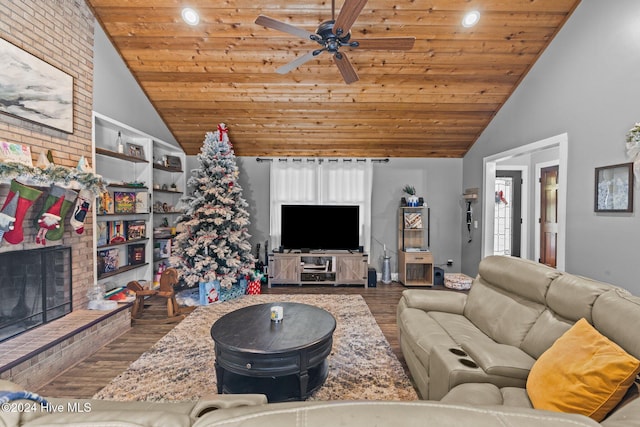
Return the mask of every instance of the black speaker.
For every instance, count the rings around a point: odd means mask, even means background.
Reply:
[[[433,282],[435,286],[444,286],[444,271],[442,268],[438,267],[434,267],[434,277]]]
[[[282,253],[284,252],[283,246],[279,246],[279,248],[277,252]]]
[[[376,287],[377,281],[377,273],[374,267],[368,267],[368,283],[367,281],[368,287]]]
[[[359,246],[358,250],[361,254],[362,253],[364,252],[364,248],[363,246]]]

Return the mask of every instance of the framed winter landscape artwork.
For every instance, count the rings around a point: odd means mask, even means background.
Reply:
[[[0,112],[11,115],[37,123],[69,133],[73,133],[73,77],[10,43],[0,38],[0,103]]]
[[[595,212],[633,212],[633,163],[626,163],[610,166],[595,168]]]

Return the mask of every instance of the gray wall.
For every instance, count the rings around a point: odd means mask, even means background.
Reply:
[[[93,110],[150,135],[160,140],[178,146],[177,142],[155,109],[130,72],[104,32],[101,26],[96,21],[94,35],[94,79]]]
[[[640,118],[640,3],[636,0],[619,0],[607,2],[596,0],[582,0],[570,19],[465,157],[463,165],[463,187],[482,187],[482,169],[484,157],[566,132],[569,139],[569,155],[567,193],[566,271],[613,283],[640,294],[640,263],[637,259],[640,252],[640,220],[638,216],[638,194],[636,181],[634,212],[629,214],[596,214],[593,210],[595,167],[628,162],[625,150],[625,134]],[[476,239],[470,244],[462,240],[463,272],[475,275],[481,254],[481,239]],[[482,225],[479,208],[477,217]]]
[[[436,264],[445,264],[448,259],[455,260],[452,267],[443,266],[445,271],[459,272],[461,267],[460,241],[462,229],[463,207],[461,201],[462,169],[462,159],[416,159],[394,158],[388,163],[375,163],[373,167],[372,236],[370,263],[380,274],[383,255],[383,245],[386,245],[388,254],[391,258],[392,273],[397,273],[397,218],[400,199],[403,195],[401,189],[406,184],[415,185],[418,194],[424,198],[431,210],[431,248]],[[251,219],[250,231],[252,244],[263,244],[269,237],[269,162],[258,162],[252,157],[238,157],[237,162],[240,172],[239,182],[243,189],[243,195],[249,204]],[[188,156],[187,164],[190,169],[200,167],[195,156]]]

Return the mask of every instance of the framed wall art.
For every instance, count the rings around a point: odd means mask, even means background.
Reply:
[[[143,159],[145,158],[144,151],[144,147],[140,145],[129,143],[127,143],[127,153],[128,155],[136,158]]]
[[[595,185],[594,208],[594,212],[633,212],[633,163],[621,164],[603,167],[599,167],[595,169]]]
[[[73,77],[5,40],[0,38],[0,93],[0,112],[11,115],[37,123],[69,133],[73,133]]]

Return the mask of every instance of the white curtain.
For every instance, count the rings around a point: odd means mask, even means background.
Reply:
[[[373,168],[370,160],[343,159],[299,159],[283,161],[274,158],[270,173],[270,232],[272,248],[279,247],[281,238],[280,213],[282,204],[295,204],[358,205],[360,218],[360,242],[366,252],[370,251],[371,227],[371,205]]]

